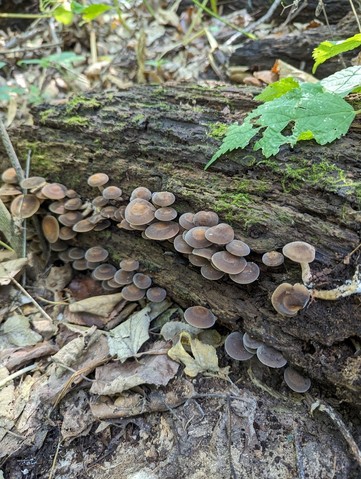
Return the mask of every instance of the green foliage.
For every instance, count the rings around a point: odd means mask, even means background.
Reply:
[[[327,41],[323,42],[317,47],[313,51],[312,55],[315,63],[311,72],[314,73],[319,65],[323,63],[327,60],[335,56],[348,51],[352,50],[361,46],[361,34],[357,34],[352,37],[340,42],[335,42]]]
[[[36,64],[40,65],[44,69],[51,67],[67,67],[75,61],[82,61],[86,58],[83,56],[77,55],[73,52],[62,52],[46,56],[48,57],[43,57],[39,59],[32,59],[22,60],[18,62],[18,65]]]
[[[17,94],[21,95],[25,93],[25,91],[23,88],[5,85],[4,86],[0,86],[0,101],[9,101],[11,96],[11,94]]]
[[[323,87],[328,91],[336,94],[342,97],[344,97],[353,91],[361,85],[361,66],[354,66],[342,70],[324,79],[320,82]]]
[[[284,78],[267,86],[263,91],[263,92],[255,97],[255,100],[265,102],[273,100],[296,88],[300,87],[299,82],[289,76],[288,78]]]

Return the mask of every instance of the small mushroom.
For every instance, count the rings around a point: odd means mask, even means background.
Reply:
[[[303,309],[309,301],[311,296],[311,292],[304,285],[297,283],[294,285],[287,283],[281,283],[275,290],[272,295],[271,300],[272,304],[274,308],[279,314],[290,317],[296,316],[299,310]]]
[[[193,248],[204,248],[212,244],[211,243],[211,242],[207,240],[205,236],[208,229],[208,227],[204,226],[197,226],[199,227],[194,227],[191,229],[185,232],[184,238],[188,245],[189,245]]]
[[[249,348],[256,349],[257,349],[264,344],[263,342],[255,339],[246,332],[245,334],[244,332],[243,340],[244,346]]]
[[[140,289],[136,286],[133,284],[129,284],[128,286],[124,286],[121,292],[123,296],[123,298],[127,301],[137,301],[141,299],[145,296],[146,291],[144,289]]]
[[[220,251],[220,248],[214,245],[213,246],[209,246],[204,248],[193,248],[192,250],[192,254],[198,256],[208,259],[210,261],[212,257],[216,252]]]
[[[155,216],[154,217],[155,208],[149,201],[138,198],[130,201],[126,208],[124,213],[125,219],[128,223],[135,225],[144,225],[149,223],[153,220]]]
[[[65,202],[62,200],[58,200],[49,204],[48,209],[52,212],[56,214],[61,215],[66,213],[65,206]]]
[[[161,192],[156,192],[152,194],[152,198],[151,200],[153,204],[162,207],[167,207],[172,205],[175,201],[175,195],[170,192],[165,191]]]
[[[15,168],[11,168],[13,167],[7,169],[2,173],[1,178],[4,183],[11,184],[18,184],[18,179]]]
[[[194,306],[187,308],[184,312],[184,318],[186,322],[192,326],[202,329],[210,328],[214,325],[216,321],[216,317],[211,310],[205,307],[201,306]]]
[[[167,293],[165,289],[160,287],[152,287],[147,290],[146,295],[148,300],[152,302],[157,303],[162,302],[166,297]]]
[[[88,185],[92,187],[96,187],[101,191],[103,191],[103,187],[109,180],[109,176],[104,173],[95,173],[89,177],[87,181]]]
[[[131,201],[137,198],[143,199],[148,201],[151,199],[152,195],[152,193],[148,188],[144,187],[136,187],[132,192],[130,197],[130,201]]]
[[[93,231],[102,231],[106,229],[111,225],[111,221],[107,219],[105,219],[96,223],[95,227],[94,225]]]
[[[309,264],[315,259],[315,248],[307,242],[299,241],[295,241],[285,245],[282,251],[284,256],[295,262],[300,263],[301,267],[303,284],[307,285],[310,283],[312,275]]]
[[[59,223],[63,224],[62,225],[70,227],[81,221],[83,218],[82,214],[78,211],[77,210],[75,211],[69,211],[64,214],[60,215],[58,218]]]
[[[288,366],[284,371],[284,379],[287,385],[294,391],[300,393],[304,393],[310,389],[311,385],[311,379],[302,375],[292,367]]]
[[[59,224],[57,220],[54,216],[50,215],[46,215],[42,220],[42,229],[45,239],[50,243],[55,243],[59,238],[59,230],[60,232]]]
[[[85,253],[84,249],[77,247],[73,247],[69,249],[68,253],[70,258],[74,260],[86,259],[85,258]]]
[[[230,274],[229,276],[231,280],[239,284],[249,284],[257,280],[259,276],[260,272],[260,270],[257,264],[252,262],[248,262],[243,270],[243,271],[238,274]]]
[[[72,268],[76,270],[77,271],[84,271],[88,269],[87,261],[84,259],[77,259],[72,262]]]
[[[227,251],[219,251],[214,254],[211,259],[212,265],[217,269],[223,272],[230,274],[235,275],[240,273],[246,268],[247,262],[243,257],[233,255]]]
[[[94,198],[91,203],[96,208],[101,208],[107,205],[109,201],[105,198],[102,196],[98,196]]]
[[[94,262],[100,262],[104,261],[108,258],[109,254],[107,250],[100,246],[95,246],[90,248],[86,251],[84,256],[87,261]]]
[[[281,352],[270,346],[263,344],[257,350],[257,356],[260,361],[267,366],[273,368],[280,368],[286,365],[287,361]]]
[[[65,201],[64,206],[64,207],[66,210],[70,210],[72,211],[77,210],[81,208],[83,204],[81,199],[78,197],[74,197],[76,198],[71,198]]]
[[[211,264],[208,264],[201,267],[201,275],[205,278],[213,281],[221,279],[224,275],[224,273],[214,268]]]
[[[177,217],[177,212],[174,208],[170,207],[160,207],[162,208],[158,208],[155,212],[155,218],[159,220],[160,221],[171,221]]]
[[[188,257],[189,262],[193,265],[197,267],[201,267],[209,264],[209,261],[205,258],[193,254],[189,254]]]
[[[101,264],[94,269],[92,275],[94,279],[102,281],[105,280],[109,280],[113,278],[115,273],[116,273],[116,269],[112,264],[104,263],[105,264]]]
[[[71,228],[66,226],[64,226],[59,229],[59,239],[66,241],[67,241],[76,237],[77,234],[78,233]]]
[[[132,280],[135,285],[136,286],[140,289],[146,289],[150,287],[152,283],[152,280],[150,276],[142,273],[137,273],[133,276]]]
[[[217,213],[216,213],[212,211],[200,211],[195,214],[193,218],[193,222],[195,226],[206,226],[211,227],[217,225],[219,221],[219,217],[218,217]]]
[[[205,235],[206,239],[212,243],[220,245],[225,245],[233,241],[234,237],[234,232],[233,228],[229,225],[225,223],[221,223],[212,227],[207,230]]]
[[[193,228],[195,226],[193,222],[194,214],[190,212],[186,212],[180,216],[178,220],[181,227],[185,229],[185,230],[189,230]]]
[[[188,244],[183,238],[181,234],[177,236],[176,236],[173,243],[175,250],[181,253],[186,254],[191,254],[193,250],[194,249],[190,246]]]
[[[23,219],[28,218],[34,215],[38,210],[40,206],[40,202],[38,198],[32,194],[25,194],[23,195],[19,195],[14,198],[11,203],[10,208],[11,213],[14,217]]]
[[[277,267],[283,264],[284,262],[284,257],[282,253],[275,251],[270,251],[263,254],[262,259],[263,264],[264,264],[269,267]]]
[[[102,196],[107,200],[117,200],[121,197],[122,193],[122,191],[119,187],[115,186],[107,186],[102,192]]]
[[[250,247],[244,242],[240,240],[235,239],[231,241],[225,246],[225,247],[228,252],[236,256],[246,256],[251,253],[250,252]]]
[[[117,208],[118,207],[109,205],[104,207],[100,210],[100,214],[102,218],[109,219],[114,219],[114,216],[117,210]]]
[[[179,224],[175,222],[170,221],[168,222],[157,222],[152,224],[148,226],[144,232],[147,238],[153,240],[161,241],[170,239],[177,235],[179,231]]]
[[[120,269],[115,272],[113,279],[121,286],[127,285],[132,283],[134,274],[134,271],[128,271],[121,269]]]
[[[236,331],[229,334],[226,339],[224,345],[226,353],[233,359],[240,361],[244,361],[248,360],[254,356],[254,354],[249,352],[244,348],[243,341],[243,334],[237,331]]]
[[[64,262],[64,263],[68,263],[72,262],[72,259],[69,257],[68,250],[63,251],[59,252],[58,256],[60,260]]]
[[[64,198],[65,198],[67,189],[64,185],[57,183],[49,183],[42,187],[41,192],[46,198],[54,200],[60,200]]]
[[[20,185],[22,189],[31,190],[38,190],[38,189],[43,187],[46,183],[46,182],[45,178],[36,176],[35,177],[31,177],[23,179],[20,183]]]
[[[84,220],[80,220],[79,222],[72,226],[73,231],[81,233],[84,232],[88,232],[93,230],[95,226],[95,225],[90,222],[89,219],[82,219]]]
[[[129,272],[136,271],[139,267],[139,261],[132,259],[128,258],[130,259],[124,259],[120,261],[119,265],[122,270]]]
[[[68,244],[60,239],[54,243],[50,244],[50,247],[51,251],[57,252],[61,252],[67,250],[68,248]]]

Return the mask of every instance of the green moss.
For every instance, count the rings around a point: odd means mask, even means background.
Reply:
[[[84,117],[78,116],[74,116],[64,120],[64,123],[68,125],[75,126],[89,126],[89,119]]]
[[[225,135],[228,129],[229,125],[219,122],[215,122],[217,123],[210,124],[209,127],[208,136],[217,140],[221,140]]]
[[[135,123],[140,123],[145,120],[146,116],[143,114],[140,113],[136,115],[132,118],[132,121]]]
[[[40,123],[44,124],[49,117],[50,116],[55,113],[55,110],[53,109],[48,109],[46,110],[41,112],[40,115]]]
[[[88,98],[83,96],[75,96],[69,100],[66,107],[66,111],[67,113],[71,113],[76,110],[77,110],[82,107],[83,108],[91,109],[95,108],[99,108],[101,106],[101,102],[100,102],[93,97],[92,98]]]

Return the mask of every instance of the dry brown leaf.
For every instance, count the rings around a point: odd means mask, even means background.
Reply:
[[[0,263],[0,285],[6,285],[10,283],[12,278],[16,276],[28,262],[28,258],[18,258],[18,259],[7,261]]]
[[[86,312],[97,315],[102,316],[108,316],[119,302],[123,299],[122,293],[115,293],[115,294],[96,296],[89,298],[73,303],[69,305],[69,312]]]
[[[68,263],[62,266],[52,266],[48,275],[45,281],[45,285],[47,289],[54,292],[63,290],[67,286],[71,280],[73,273],[72,267]]]
[[[94,421],[94,417],[91,413],[88,404],[89,399],[86,393],[82,389],[73,394],[62,404],[61,411],[62,417],[61,434],[64,440],[68,443],[72,440],[80,436],[86,436],[89,432]]]

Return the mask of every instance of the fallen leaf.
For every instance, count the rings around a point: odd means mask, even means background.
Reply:
[[[161,329],[160,333],[165,340],[172,340],[176,336],[178,336],[181,332],[185,331],[189,333],[193,337],[197,336],[201,330],[186,323],[179,321],[171,321],[163,325]]]
[[[11,282],[11,278],[15,277],[28,262],[28,258],[18,258],[18,259],[7,261],[0,263],[0,285],[6,285]]]
[[[63,290],[69,283],[72,279],[73,271],[69,263],[68,263],[63,266],[52,266],[48,275],[45,281],[45,285],[47,289],[54,292]]]
[[[77,312],[86,312],[100,316],[106,316],[110,314],[115,307],[123,298],[122,293],[115,293],[115,294],[96,296],[92,297],[73,303],[69,305],[69,311],[74,313]]]
[[[126,321],[107,333],[108,339],[109,351],[112,356],[115,356],[122,362],[136,354],[139,350],[143,343],[149,339],[148,331],[150,322],[149,311],[150,313],[150,307],[148,306],[135,313]]]
[[[176,361],[181,362],[185,365],[184,373],[191,377],[196,377],[200,372],[209,373],[214,373],[223,378],[227,377],[229,368],[219,368],[216,350],[213,346],[204,344],[197,339],[193,339],[189,333],[185,332],[181,332],[179,341],[167,352],[169,356]],[[183,344],[190,346],[193,356],[190,355],[184,348]]]
[[[35,344],[42,340],[42,336],[31,329],[29,319],[22,315],[14,315],[9,317],[1,327],[0,330],[7,338],[3,338],[8,341],[10,344],[18,346],[30,346]]]
[[[89,399],[86,393],[82,389],[73,394],[62,404],[61,409],[62,418],[61,431],[62,438],[66,440],[69,445],[70,440],[74,439],[80,436],[86,436],[89,432],[95,419],[90,410],[88,405]]]

